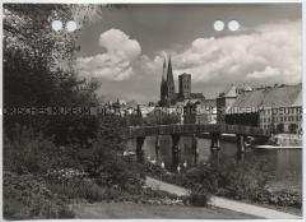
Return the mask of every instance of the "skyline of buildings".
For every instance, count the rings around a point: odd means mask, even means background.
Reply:
[[[126,103],[121,103],[118,99],[116,103],[118,107],[125,107],[129,114],[136,110],[143,117],[149,116],[156,111],[163,111],[169,114],[176,114],[180,116],[180,124],[220,124],[241,125],[256,126],[273,131],[296,133],[301,130],[302,112],[302,84],[290,85],[286,84],[253,88],[249,85],[231,84],[215,98],[206,99],[204,95],[192,92],[192,74],[183,73],[178,76],[178,92],[176,89],[172,70],[171,57],[167,58],[164,58],[162,78],[160,86],[160,101],[156,103],[141,104],[137,103],[131,106]]]

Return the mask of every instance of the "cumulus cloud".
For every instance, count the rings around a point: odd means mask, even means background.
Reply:
[[[110,29],[100,35],[99,42],[99,46],[104,48],[107,52],[88,57],[84,57],[78,58],[76,63],[78,72],[81,76],[90,77],[102,77],[107,79],[120,81],[129,78],[134,72],[132,64],[141,54],[141,49],[140,45],[136,40],[130,39],[130,37],[120,30],[116,29]]]
[[[235,82],[236,81],[252,81],[258,79],[261,81],[274,81],[292,83],[301,81],[301,21],[294,22],[284,22],[280,24],[270,24],[257,27],[252,33],[217,38],[200,38],[196,39],[192,42],[191,46],[181,53],[173,57],[173,62],[175,69],[175,73],[179,74],[183,72],[191,73],[196,81],[205,82],[222,80],[223,83],[227,81]]]
[[[259,26],[246,32],[215,38],[198,38],[193,40],[190,45],[177,49],[171,48],[173,70],[175,75],[180,74],[184,72],[192,74],[193,89],[196,91],[212,92],[224,88],[224,84],[238,82],[281,83],[295,83],[301,81],[301,21],[289,21],[276,24],[270,24]],[[157,53],[155,57],[151,58],[141,52],[141,47],[137,40],[132,39],[126,34],[120,30],[116,29],[110,29],[100,35],[99,42],[99,46],[105,49],[105,52],[89,57],[82,57],[77,59],[77,66],[81,76],[94,77],[100,77],[106,80],[109,86],[106,91],[116,93],[120,88],[122,95],[136,97],[133,93],[138,92],[138,97],[150,97],[158,95],[160,80],[161,80],[164,52]]]

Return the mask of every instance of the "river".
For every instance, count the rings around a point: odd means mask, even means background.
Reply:
[[[254,163],[259,161],[261,162],[265,162],[267,166],[265,169],[273,175],[270,183],[272,186],[284,188],[285,187],[291,189],[301,189],[302,185],[302,149],[249,149],[242,160]],[[203,138],[196,138],[197,150],[194,149],[192,145],[192,137],[180,137],[179,147],[180,149],[179,158],[180,166],[189,168],[199,164],[207,163],[211,160],[212,156],[210,148],[210,140]],[[166,168],[170,168],[172,163],[172,155],[171,146],[172,141],[170,136],[159,136],[159,152],[158,157],[156,156],[155,147],[157,137],[155,136],[146,138],[143,146],[144,156],[147,161],[156,162],[156,164],[163,164]],[[219,157],[221,161],[225,161],[236,160],[237,156],[237,151],[236,144],[232,142],[221,140],[220,143],[220,148]],[[128,142],[128,148],[135,151],[136,143],[135,139]]]

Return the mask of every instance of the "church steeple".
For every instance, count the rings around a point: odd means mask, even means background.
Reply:
[[[169,56],[168,64],[167,77],[168,94],[168,98],[171,100],[173,100],[174,99],[175,89],[174,81],[173,77],[172,68],[171,60],[171,56]]]
[[[160,97],[160,101],[162,105],[170,105],[175,99],[176,94],[175,93],[175,86],[173,76],[171,60],[171,59],[170,55],[167,62],[167,58],[165,55],[163,65],[163,71],[161,85]]]
[[[165,55],[163,65],[163,70],[161,83],[160,94],[160,100],[163,105],[167,99],[167,93],[168,95],[167,90],[167,59]]]

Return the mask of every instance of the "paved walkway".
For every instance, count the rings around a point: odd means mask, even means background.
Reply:
[[[299,216],[282,212],[275,210],[257,206],[228,199],[214,196],[212,196],[210,200],[210,205],[217,207],[226,209],[259,217],[269,219],[302,219]],[[161,190],[181,196],[187,195],[190,193],[187,189],[174,185],[161,181],[155,179],[150,177],[146,177],[146,182],[147,186],[151,187],[152,189]]]

